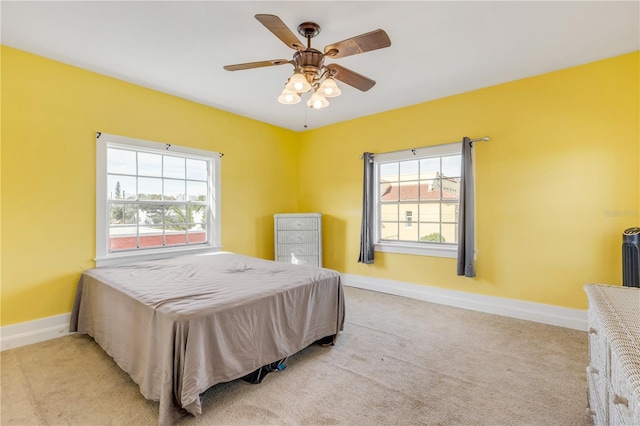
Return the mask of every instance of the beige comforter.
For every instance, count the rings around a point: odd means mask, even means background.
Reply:
[[[201,413],[200,394],[213,385],[242,377],[262,366],[292,355],[321,338],[336,335],[343,328],[345,308],[340,274],[332,270],[275,262],[229,253],[219,253],[211,255],[185,256],[171,259],[92,269],[82,274],[78,287],[71,318],[70,330],[91,335],[96,341],[140,387],[142,393],[147,399],[160,401],[160,424],[174,424],[186,412],[196,415]]]

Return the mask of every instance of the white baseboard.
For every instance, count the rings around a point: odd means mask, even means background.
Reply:
[[[68,313],[26,322],[0,327],[0,351],[19,347],[48,340],[69,334],[69,327],[70,313]]]
[[[524,301],[476,294],[439,288],[416,284],[349,274],[342,274],[344,284],[347,286],[376,291],[441,304],[536,322],[584,331],[588,329],[587,311]]]

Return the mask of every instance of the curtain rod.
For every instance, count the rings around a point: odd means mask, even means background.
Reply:
[[[395,153],[399,152],[408,151],[412,151],[417,149],[430,148],[428,147],[422,147],[420,148],[411,148],[400,150],[388,152],[385,152],[385,154]],[[470,140],[471,143],[477,142],[490,141],[490,137],[486,136],[485,137],[473,139]],[[462,141],[452,142],[443,144],[439,144],[442,145],[453,144],[457,143],[461,143],[464,141],[460,140]],[[364,158],[361,154],[358,158],[362,159]],[[375,153],[371,155],[375,156]]]

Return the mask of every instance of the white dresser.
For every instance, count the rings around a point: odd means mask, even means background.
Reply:
[[[596,426],[603,425],[640,426],[640,288],[590,284],[584,287],[589,301],[588,315],[589,327],[588,331],[590,363],[587,369],[589,410]]]
[[[322,267],[322,215],[318,213],[282,213],[274,215],[274,225],[275,259],[276,261]]]

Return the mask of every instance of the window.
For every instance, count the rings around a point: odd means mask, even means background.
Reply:
[[[219,203],[220,183],[220,157],[218,153],[141,140],[102,133],[97,135],[97,201],[96,258],[97,266],[119,263],[125,260],[168,257],[177,253],[209,251],[220,247],[220,207]]]
[[[374,171],[377,184],[375,221],[376,225],[375,250],[392,252],[450,257],[455,257],[457,252],[458,224],[461,165],[461,143],[450,144],[390,153],[374,155]]]

